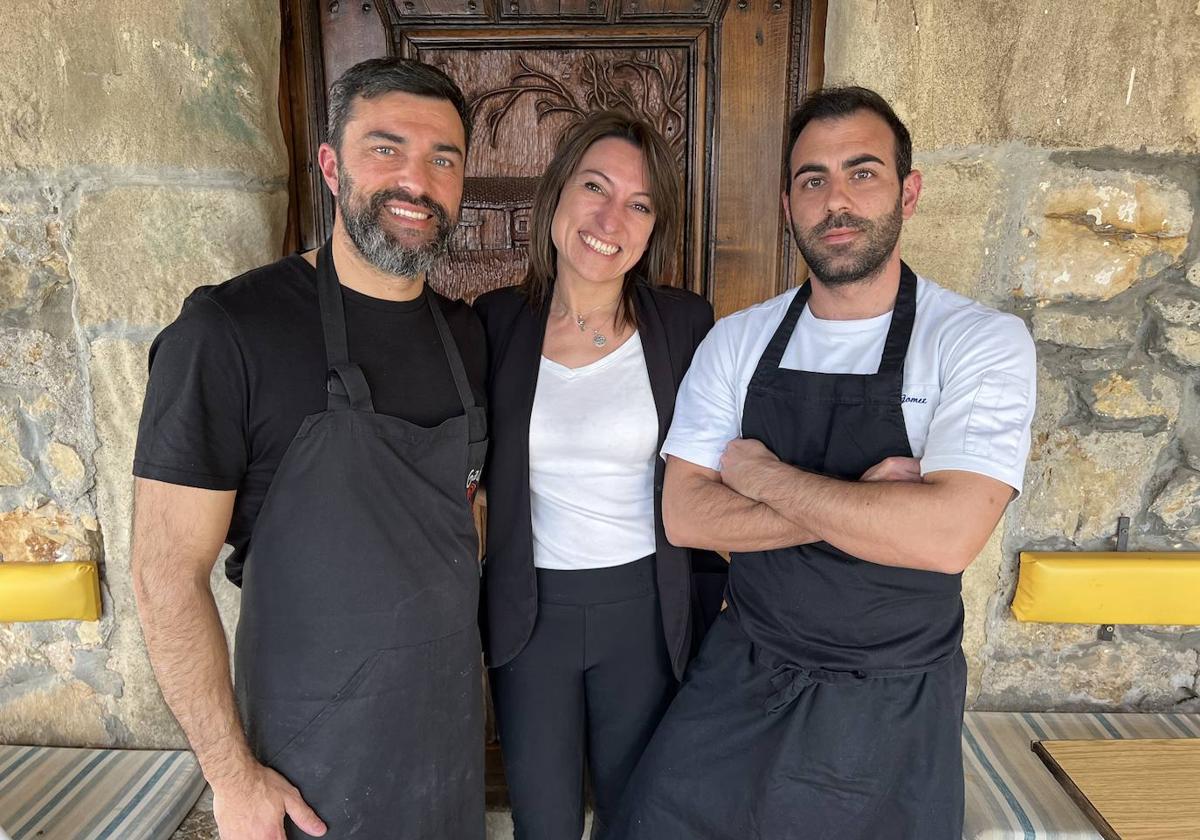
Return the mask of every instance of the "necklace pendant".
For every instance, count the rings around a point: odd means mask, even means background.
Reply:
[[[607,343],[607,338],[602,334],[598,332],[594,332],[593,339],[593,344],[597,347],[604,347]]]
[[[576,315],[576,321],[578,328],[580,332],[584,332],[585,328],[585,321],[583,317],[579,315]]]

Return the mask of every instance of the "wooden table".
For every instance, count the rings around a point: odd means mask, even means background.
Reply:
[[[1146,739],[1142,740],[1081,740],[1035,741],[1032,748],[1074,801],[1108,840],[1197,840],[1200,836],[1200,739]]]

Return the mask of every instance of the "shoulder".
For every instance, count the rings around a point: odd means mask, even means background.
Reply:
[[[1010,356],[1019,359],[1035,357],[1035,345],[1025,322],[1016,315],[1004,312],[942,287],[922,276],[918,292],[918,322],[923,329],[930,330],[941,355],[973,355],[977,354]]]
[[[692,328],[699,328],[706,332],[712,326],[714,318],[711,304],[702,296],[685,289],[668,286],[646,286],[642,287],[644,292],[653,303],[668,327],[675,323]]]
[[[721,340],[736,343],[748,340],[752,341],[760,337],[768,339],[783,318],[799,289],[792,289],[767,300],[734,312],[718,320],[713,328],[712,335]]]
[[[497,316],[502,317],[506,314],[513,314],[523,306],[528,306],[526,299],[517,285],[503,287],[489,291],[477,297],[472,305],[479,317],[486,322],[490,318]]]
[[[218,285],[200,287],[189,296],[184,305],[185,312],[191,307],[218,310],[236,327],[253,329],[258,320],[264,318],[274,321],[291,316],[296,306],[311,307],[315,301],[315,271],[298,255],[291,255],[273,263],[255,268]]]

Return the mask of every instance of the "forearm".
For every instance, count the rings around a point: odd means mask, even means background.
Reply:
[[[743,496],[720,482],[691,476],[670,489],[674,492],[664,493],[664,522],[669,540],[676,545],[722,551],[748,552],[786,547],[814,541],[816,537],[808,530],[764,503]]]
[[[983,499],[970,499],[957,488],[933,482],[888,481],[880,482],[839,480],[804,471],[776,461],[757,496],[779,514],[810,529],[816,537],[849,554],[876,564],[952,573],[960,572],[972,561],[992,531],[1010,494]],[[1001,493],[997,482],[994,493]]]
[[[137,590],[139,611],[151,661],[165,700],[185,733],[207,779],[214,787],[237,779],[254,760],[243,733],[234,697],[226,639],[208,581],[197,576],[181,576],[174,579],[159,575],[152,586],[148,585],[144,575],[137,575]]]

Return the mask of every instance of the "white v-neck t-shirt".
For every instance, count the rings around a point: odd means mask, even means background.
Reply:
[[[1021,492],[1037,386],[1034,343],[1022,319],[982,305],[918,276],[915,319],[904,366],[901,406],[912,453],[920,462],[921,475],[944,470],[963,470],[993,477]],[[728,441],[741,437],[742,417],[748,384],[762,355],[797,292],[793,290],[720,319],[699,347],[677,395],[673,423],[661,451],[715,471]],[[867,319],[839,321],[817,319],[806,305],[784,353],[780,368],[826,373],[868,374],[877,372],[893,313]]]
[[[534,562],[536,568],[566,570],[591,569],[621,565],[652,554],[656,550],[653,484],[657,453],[658,421],[640,337],[637,332],[607,356],[580,368],[568,368],[542,356],[530,421],[529,440],[529,475]]]

